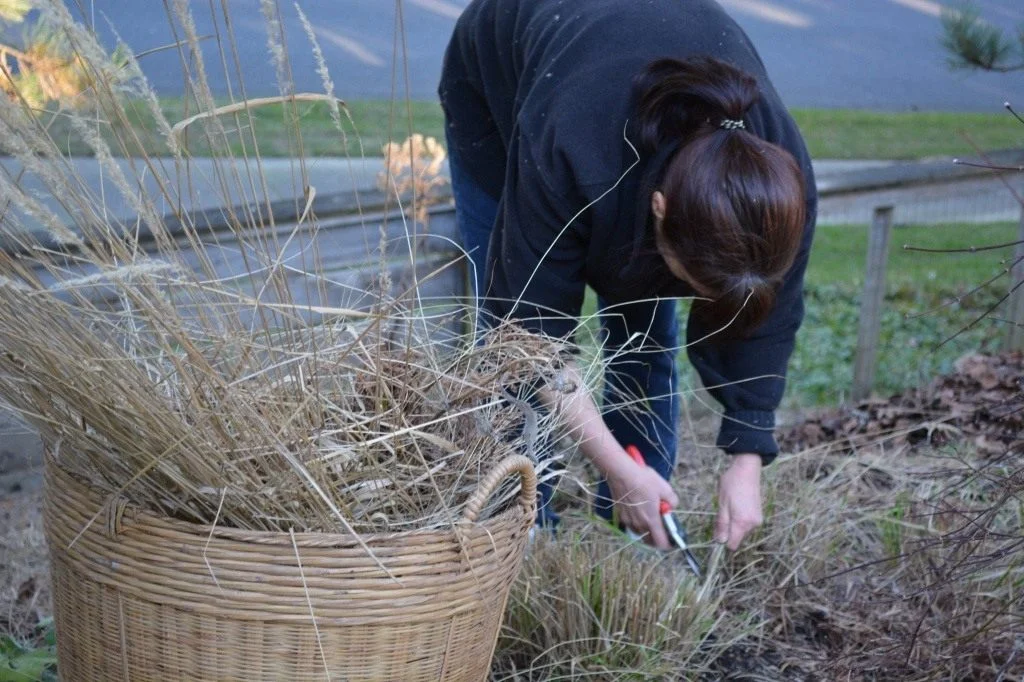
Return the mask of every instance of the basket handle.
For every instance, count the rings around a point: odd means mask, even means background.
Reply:
[[[463,520],[469,523],[476,523],[480,512],[498,485],[511,473],[518,472],[521,480],[520,503],[529,514],[536,503],[537,487],[537,477],[532,461],[524,455],[510,455],[497,464],[478,486],[467,503],[463,516]]]

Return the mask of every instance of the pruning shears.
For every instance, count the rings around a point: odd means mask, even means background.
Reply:
[[[699,578],[701,574],[700,565],[687,544],[687,536],[684,528],[677,520],[673,513],[671,504],[666,500],[661,500],[659,510],[664,526],[672,542],[678,550],[682,552],[690,569]],[[634,445],[626,445],[625,450],[636,463],[642,466],[647,466],[639,449]],[[635,539],[639,539],[638,535],[630,531],[630,536]]]

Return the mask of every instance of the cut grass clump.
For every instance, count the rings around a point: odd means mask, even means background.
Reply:
[[[709,594],[711,587],[690,576],[682,558],[660,554],[606,527],[600,520],[568,520],[574,530],[563,527],[557,537],[540,532],[532,544],[509,602],[503,634],[499,641],[494,679],[546,680],[590,678],[632,680],[671,679],[681,670],[695,670],[693,662],[709,659],[711,650],[723,648],[711,639],[719,618],[720,602]]]
[[[369,532],[445,526],[456,520],[481,479],[505,456],[526,450],[523,413],[504,400],[503,391],[534,381],[557,367],[558,347],[508,326],[489,334],[481,344],[454,350],[412,331],[397,343],[380,335],[379,325],[399,320],[400,307],[388,308],[364,325],[289,326],[287,335],[278,332],[268,340],[249,337],[223,299],[193,296],[185,306],[169,308],[140,286],[114,281],[131,300],[133,333],[118,325],[106,325],[98,310],[58,303],[53,292],[0,284],[0,328],[5,353],[0,357],[0,390],[52,446],[54,463],[103,492],[121,496],[140,508],[198,523],[216,523],[242,529]],[[217,310],[217,331],[182,316],[188,309],[204,316]],[[172,287],[178,296],[190,291],[187,282],[177,281]],[[532,428],[546,430],[550,420],[539,420]],[[156,292],[168,282],[147,280]],[[144,333],[160,324],[162,333]]]

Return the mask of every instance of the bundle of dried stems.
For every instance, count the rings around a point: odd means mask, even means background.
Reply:
[[[278,8],[269,0],[262,1],[270,50],[282,95],[251,100],[243,87],[228,105],[214,100],[209,86],[201,41],[187,1],[168,1],[168,15],[175,32],[192,116],[176,124],[168,121],[134,58],[113,62],[91,31],[73,20],[62,1],[42,2],[43,19],[61,33],[88,74],[87,107],[39,113],[25,99],[0,97],[0,148],[21,163],[21,173],[0,172],[5,252],[0,252],[0,392],[49,442],[53,462],[112,495],[166,516],[245,529],[367,532],[432,527],[453,522],[479,480],[494,464],[513,451],[527,451],[555,427],[554,419],[513,396],[558,369],[562,347],[505,324],[480,337],[471,319],[465,335],[439,333],[451,320],[436,320],[414,286],[394,295],[383,261],[379,287],[351,294],[352,299],[372,294],[375,305],[354,310],[321,265],[318,229],[302,151],[302,129],[295,108],[302,99],[327,103],[337,127],[341,152],[353,125],[334,91],[312,29],[302,17],[323,75],[324,94],[294,93]],[[254,108],[268,102],[284,104],[294,148],[293,170],[302,191],[296,222],[277,224],[270,206],[255,129]],[[103,175],[103,194],[79,176],[50,127],[57,118],[91,148]],[[228,230],[212,231],[188,207],[211,194],[245,209],[222,209]],[[229,82],[240,70],[226,7],[215,60]],[[158,157],[146,153],[155,143],[131,123],[144,115],[156,121],[165,153]],[[210,150],[212,173],[196,174],[188,144],[198,139]],[[244,265],[243,272],[225,272],[224,253],[230,250]],[[136,217],[122,220],[110,208],[115,197]],[[28,180],[44,190],[58,206],[25,189]]]

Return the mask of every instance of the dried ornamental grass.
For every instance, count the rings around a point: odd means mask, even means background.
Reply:
[[[382,148],[386,169],[378,178],[378,186],[384,190],[392,189],[400,196],[411,195],[415,208],[415,216],[418,221],[426,223],[428,219],[427,208],[437,201],[436,192],[450,181],[441,175],[444,163],[447,157],[446,151],[435,138],[414,134],[402,143],[390,142]]]
[[[238,67],[231,23],[222,20],[215,40],[219,59],[205,62],[189,3],[174,1],[168,6],[180,53],[190,115],[178,123],[169,122],[131,54],[114,63],[92,33],[74,22],[61,1],[40,2],[43,18],[61,34],[89,78],[89,107],[59,114],[92,150],[103,178],[100,196],[64,154],[47,127],[53,122],[23,99],[0,97],[0,149],[21,163],[21,174],[0,173],[5,251],[0,250],[0,394],[42,433],[57,465],[112,497],[170,517],[249,530],[374,532],[437,527],[457,521],[470,494],[496,463],[512,452],[534,452],[557,424],[522,398],[560,369],[561,345],[503,324],[478,342],[474,323],[453,336],[451,320],[432,317],[418,286],[447,267],[416,275],[412,286],[395,291],[383,254],[379,280],[358,291],[323,269],[320,230],[302,152],[302,129],[294,109],[302,99],[328,100],[338,129],[339,149],[347,149],[344,104],[336,98],[310,29],[327,95],[295,94],[275,3],[263,2],[270,50],[283,102],[290,124],[298,219],[280,225],[271,211],[251,111],[269,99],[238,99],[225,106],[212,97],[206,67],[222,69],[230,82]],[[155,120],[166,154],[156,159],[145,152],[154,143],[129,124],[143,110]],[[223,228],[211,229],[204,214],[186,209],[209,196],[220,197]],[[195,174],[188,145],[198,139],[210,150],[212,173]],[[129,208],[134,218],[122,219],[111,207],[114,198]],[[512,498],[513,490],[503,490],[488,509],[495,510]],[[415,240],[409,240],[408,264],[418,264]],[[363,233],[373,242],[379,226],[367,224]],[[43,192],[25,190],[27,179]]]
[[[701,672],[728,646],[719,640],[722,612],[717,561],[713,562],[705,579],[698,580],[690,574],[682,556],[657,552],[598,522],[580,530],[561,529],[558,535],[540,534],[534,539],[510,598],[492,677],[496,680],[557,680],[580,679],[625,680],[656,679],[662,680],[691,679]]]
[[[272,340],[267,348],[243,338],[200,339],[176,335],[175,342],[189,345],[174,355],[158,340],[138,334],[127,347],[117,328],[78,326],[73,308],[53,300],[51,293],[0,285],[0,307],[21,314],[0,316],[0,333],[5,349],[0,358],[0,391],[55,445],[56,463],[98,488],[150,510],[201,523],[215,522],[243,529],[337,530],[340,520],[361,532],[438,526],[454,521],[479,480],[499,461],[512,452],[528,452],[551,426],[551,418],[507,399],[505,393],[557,370],[558,347],[510,326],[493,331],[479,344],[454,352],[427,338],[399,345],[364,331],[335,329],[333,345],[324,344],[319,329]],[[269,369],[287,363],[290,373],[279,377]]]

